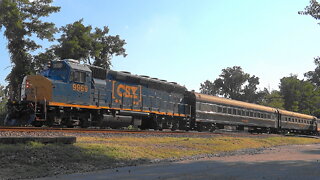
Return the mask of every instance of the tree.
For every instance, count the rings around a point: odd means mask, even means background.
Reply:
[[[97,28],[92,32],[92,26],[87,26],[83,25],[83,19],[67,25],[59,29],[64,32],[58,40],[60,44],[53,46],[52,50],[57,57],[61,59],[76,59],[81,61],[87,63],[102,67],[108,69],[111,64],[111,59],[114,55],[118,56],[121,55],[125,57],[127,55],[123,46],[126,44],[125,40],[120,39],[119,35],[114,36],[108,35],[109,31],[109,28],[105,26],[103,29]],[[93,60],[93,63],[90,61]]]
[[[296,75],[292,75],[289,77],[285,77],[280,80],[280,91],[281,95],[284,97],[284,108],[287,110],[298,112],[299,108],[298,109],[298,104],[300,99],[300,95],[301,91],[300,92],[301,85],[300,81],[297,77]]]
[[[257,85],[259,85],[259,78],[243,72],[242,68],[238,66],[233,66],[235,67],[223,69],[222,72],[216,80],[212,82],[208,80],[200,84],[200,92],[202,93],[214,95],[220,95],[229,98],[244,101],[258,103],[262,98],[265,92],[257,92]]]
[[[0,117],[5,111],[5,106],[7,102],[7,95],[5,87],[6,86],[0,85]]]
[[[316,86],[308,81],[303,81],[302,79],[301,84],[301,99],[299,102],[299,112],[307,114],[318,115],[319,115],[320,101],[320,92],[318,88],[316,88]]]
[[[55,55],[53,50],[51,49],[46,49],[46,51],[38,54],[34,56],[34,69],[36,72],[40,72],[45,69],[49,62],[49,61],[54,60],[58,60],[56,55]]]
[[[312,112],[312,114],[318,117],[320,116],[320,73],[320,57],[316,57],[314,60],[316,67],[314,71],[310,71],[304,74],[307,80],[307,82],[305,82],[306,86],[304,90],[303,91],[304,93],[313,94],[312,97],[313,97],[309,102],[305,102],[303,103],[304,109],[307,109],[305,113]],[[311,83],[313,86],[313,87],[310,85]]]
[[[314,60],[316,67],[314,71],[310,71],[304,74],[308,81],[309,81],[314,84],[318,87],[320,87],[320,57],[316,57]],[[306,10],[302,11],[297,12],[302,15],[309,15],[318,20],[320,19],[320,4],[315,0],[310,0],[310,2],[309,6],[305,7],[305,9]]]
[[[303,113],[307,113],[312,114],[318,117],[320,116],[320,91],[319,93],[320,85],[320,57],[316,57],[314,60],[316,67],[314,71],[310,71],[304,74],[304,75],[307,79],[307,81],[302,81],[303,85],[302,85],[300,94],[302,95],[300,102],[299,111]],[[298,13],[302,15],[309,15],[318,20],[320,19],[320,4],[315,0],[310,0],[310,4],[306,7],[304,11],[299,11]]]
[[[309,81],[318,87],[320,87],[320,61],[319,57],[318,57],[314,59],[314,64],[315,62],[316,67],[314,71],[310,71],[304,74],[304,75],[307,79]]]
[[[299,11],[298,13],[302,15],[309,15],[318,20],[320,19],[320,4],[315,0],[310,0],[310,5],[304,8],[306,9],[303,11]]]
[[[270,94],[267,90],[266,96],[265,94],[263,101],[262,100],[261,105],[263,105],[276,108],[283,109],[284,109],[284,100],[282,96],[279,91],[275,90],[273,90]]]
[[[229,67],[225,69],[222,69],[222,73],[219,76],[214,82],[210,82],[208,79],[206,82],[207,86],[208,85],[212,84],[211,87],[206,87],[205,84],[201,84],[202,89],[199,90],[202,92],[208,92],[215,93],[211,95],[221,95],[227,98],[236,99],[240,100],[241,92],[241,86],[246,82],[249,77],[249,75],[243,72],[240,66],[235,66],[231,68]]]
[[[262,91],[257,92],[257,87],[259,84],[259,78],[253,75],[247,79],[247,83],[246,84],[242,90],[243,94],[241,99],[245,101],[250,102],[260,103],[263,99],[263,98],[267,93],[268,92],[267,89],[265,89]]]
[[[210,95],[214,95],[218,94],[217,90],[212,82],[208,80],[204,81],[206,82],[200,84],[200,89],[201,93]]]
[[[292,76],[282,78],[280,81],[280,93],[284,100],[284,108],[291,111],[309,114],[317,114],[317,112],[320,106],[320,92],[316,86],[310,82],[309,81],[299,80],[296,75],[290,75]]]
[[[19,90],[19,84],[21,84],[23,77],[28,74],[34,73],[34,61],[33,56],[29,53],[41,47],[40,45],[36,43],[34,39],[36,37],[42,40],[47,39],[50,41],[54,40],[53,35],[57,30],[53,23],[43,22],[41,18],[49,16],[49,14],[60,11],[60,7],[51,6],[52,0],[36,0],[32,1],[28,0],[2,0],[0,3],[0,29],[4,29],[4,34],[8,41],[7,47],[9,51],[12,65],[12,70],[6,79],[13,92],[13,97],[17,97]]]

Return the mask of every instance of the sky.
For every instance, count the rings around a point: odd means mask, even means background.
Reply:
[[[61,11],[45,19],[54,22],[58,28],[83,18],[84,24],[101,28],[108,25],[111,35],[118,35],[127,42],[125,46],[128,57],[116,57],[112,58],[112,70],[128,71],[134,74],[145,75],[178,83],[185,86],[190,90],[199,91],[200,83],[208,80],[213,81],[221,74],[221,70],[228,67],[241,66],[244,72],[260,77],[260,91],[264,88],[271,90],[278,89],[281,78],[296,74],[301,80],[304,73],[315,69],[313,58],[320,55],[320,26],[317,21],[310,16],[301,15],[297,12],[303,10],[309,4],[309,0],[227,0],[163,0],[159,1],[145,0],[54,0],[54,5],[61,6]],[[3,35],[3,28],[0,32],[0,84],[6,84],[5,78],[10,71],[10,57],[6,48],[7,41]],[[53,44],[38,41],[46,48]]]

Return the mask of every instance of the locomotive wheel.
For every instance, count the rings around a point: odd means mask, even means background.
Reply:
[[[202,124],[201,123],[197,123],[197,130],[198,132],[202,132],[204,129]]]
[[[179,122],[182,121],[180,119],[174,120],[176,119],[172,119],[172,126],[171,130],[174,131],[180,128],[179,126]]]
[[[41,127],[45,124],[41,121],[34,121],[33,124],[35,127]]]
[[[88,128],[90,125],[89,121],[87,120],[89,119],[84,118],[80,118],[80,124],[81,128]]]
[[[216,128],[214,123],[212,123],[210,128],[210,132],[214,132]]]

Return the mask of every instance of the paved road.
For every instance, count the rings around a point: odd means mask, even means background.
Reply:
[[[152,179],[156,180],[160,179],[173,180],[184,179],[182,180],[205,179],[216,179],[239,180],[249,180],[253,179],[270,180],[286,179],[320,180],[320,145],[305,145],[303,146],[288,146],[275,148],[264,151],[262,154],[233,156],[225,157],[217,157],[195,161],[185,161],[173,163],[167,163],[147,165],[132,167],[127,167],[82,174],[64,175],[48,178],[43,178],[40,180],[74,180],[89,180],[119,179],[148,180]]]

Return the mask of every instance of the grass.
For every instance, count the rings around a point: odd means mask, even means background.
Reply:
[[[0,179],[10,178],[14,179],[41,176],[45,176],[66,173],[71,173],[79,171],[90,171],[100,169],[147,162],[151,160],[158,159],[179,158],[204,154],[212,154],[250,148],[262,148],[283,145],[320,143],[320,139],[303,138],[295,137],[277,137],[261,138],[229,137],[196,138],[176,137],[137,137],[125,136],[123,137],[97,138],[98,137],[78,137],[77,141],[74,145],[54,144],[49,144],[45,145],[40,143],[32,142],[27,144],[9,145],[0,144]]]
[[[122,159],[155,159],[178,158],[202,154],[211,154],[230,151],[234,151],[249,148],[262,148],[282,145],[299,144],[303,144],[320,143],[319,139],[291,137],[281,137],[259,138],[245,138],[225,137],[203,138],[183,138],[161,137],[163,138],[155,137],[143,137],[145,138],[134,137],[101,138],[88,137],[80,137],[76,146],[87,149],[91,151],[96,151],[98,148],[101,153],[103,152],[108,154],[115,158]]]

